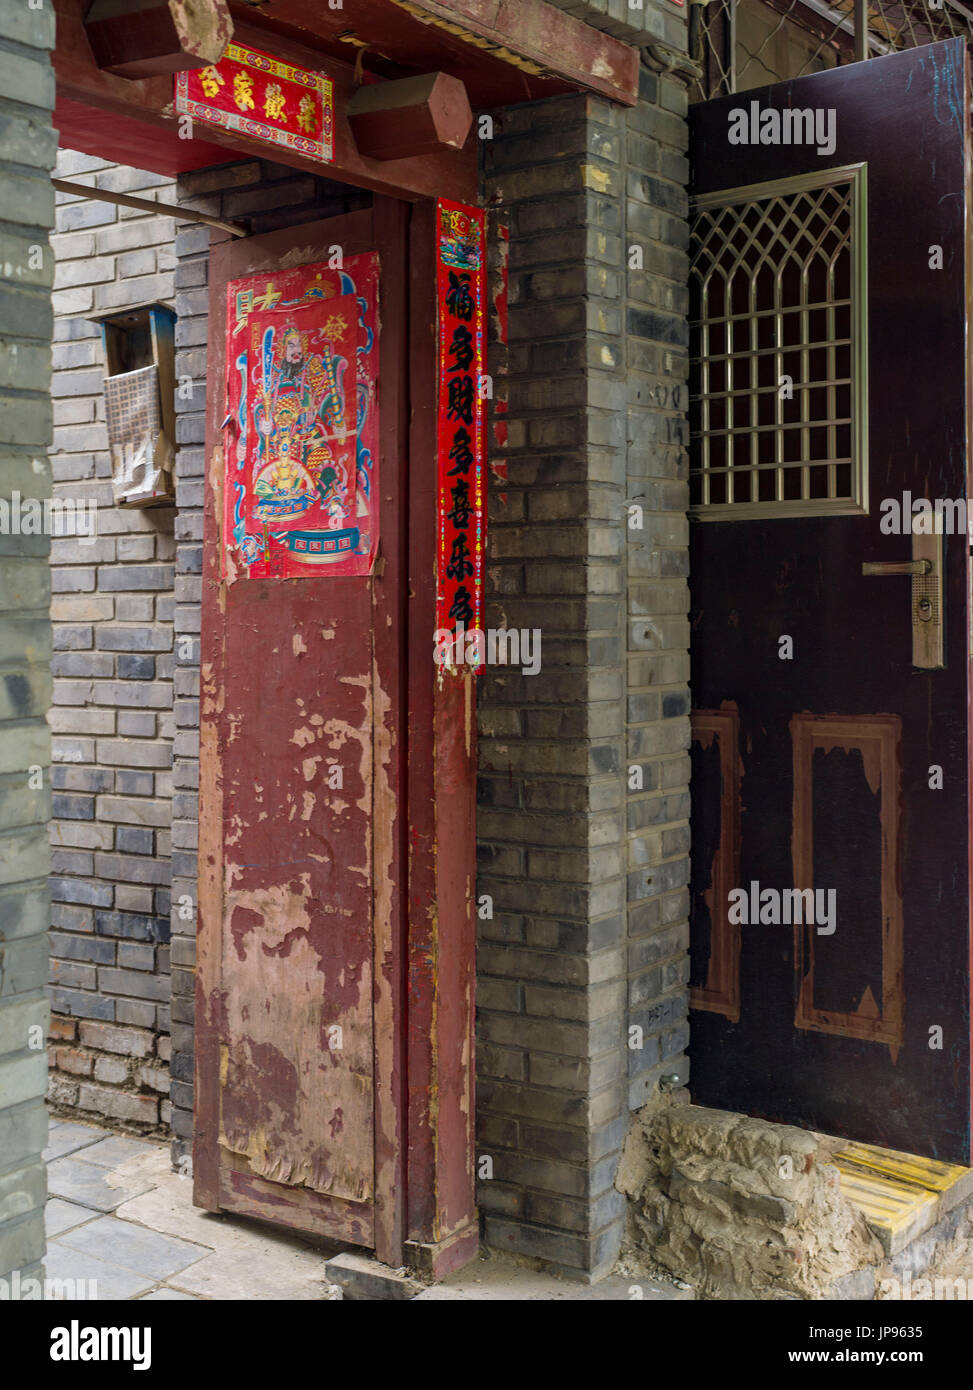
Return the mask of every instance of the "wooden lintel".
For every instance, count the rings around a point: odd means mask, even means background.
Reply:
[[[359,153],[347,120],[346,107],[356,87],[353,66],[325,57],[320,52],[240,22],[235,23],[235,39],[244,45],[270,52],[307,69],[325,73],[332,80],[335,118],[333,161],[327,163],[217,127],[197,125],[190,140],[180,138],[179,119],[174,108],[174,77],[164,76],[129,80],[97,68],[83,25],[84,0],[56,0],[57,44],[53,59],[56,78],[61,146],[128,163],[133,149],[138,148],[139,167],[170,174],[242,158],[259,156],[325,177],[409,200],[442,196],[468,203],[477,202],[477,153],[472,136],[464,149],[378,162]]]
[[[558,75],[628,106],[638,100],[639,56],[638,49],[590,26],[542,0],[392,0],[424,23],[435,25],[527,71]]]

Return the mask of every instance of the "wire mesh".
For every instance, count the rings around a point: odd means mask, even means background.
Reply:
[[[876,0],[858,7],[866,22],[862,44],[856,45],[856,0],[839,0],[835,5],[819,0],[714,0],[691,4],[691,51],[702,72],[690,98],[697,101],[748,90],[856,61],[856,55],[878,56],[959,36],[973,38],[973,10],[953,0]]]

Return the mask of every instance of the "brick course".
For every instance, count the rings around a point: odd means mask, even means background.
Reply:
[[[103,394],[105,366],[99,325],[82,315],[174,299],[174,219],[59,193],[55,236],[52,463],[55,495],[76,499],[86,487],[98,502],[95,544],[74,536],[54,540],[51,549],[54,631],[52,730],[55,734],[51,836],[54,855],[51,999],[61,1030],[50,1054],[52,1099],[58,1104],[140,1130],[164,1128],[168,1116],[167,1085],[161,1087],[169,1024],[168,937],[172,753],[174,508],[124,509],[112,505]],[[56,170],[63,177],[171,202],[171,180],[62,149]],[[86,1019],[144,1028],[153,1071],[119,1060]],[[74,906],[94,909],[83,915],[63,915]]]

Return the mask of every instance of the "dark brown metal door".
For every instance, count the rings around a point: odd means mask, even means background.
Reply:
[[[967,485],[968,82],[965,43],[954,40],[700,105],[694,109],[692,528],[693,691],[692,1092],[695,1101],[960,1163],[970,1162],[970,1026],[969,551],[964,514]]]

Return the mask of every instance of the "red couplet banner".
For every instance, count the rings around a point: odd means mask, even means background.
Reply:
[[[485,388],[486,280],[485,214],[482,210],[439,199],[437,207],[438,397],[438,480],[437,629],[451,631],[482,627],[485,529],[485,478],[487,403]]]

